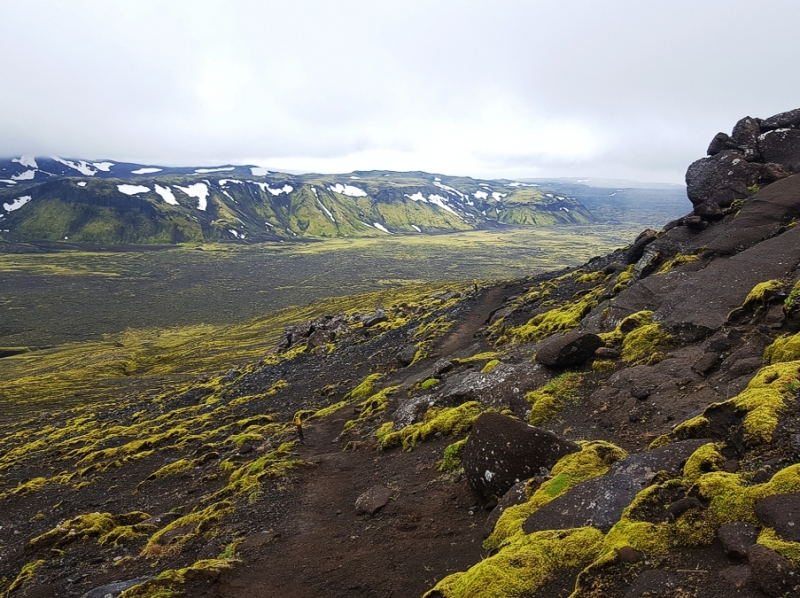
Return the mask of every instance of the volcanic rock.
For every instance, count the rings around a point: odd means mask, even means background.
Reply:
[[[653,476],[659,471],[677,471],[695,450],[707,442],[706,440],[690,440],[675,443],[650,451],[634,454],[615,463],[605,475],[580,483],[565,494],[545,505],[530,516],[523,525],[523,530],[528,533],[550,529],[565,529],[592,526],[606,532],[619,520],[624,509],[629,506],[637,494],[651,483]]]
[[[596,350],[603,345],[603,341],[596,335],[588,332],[575,331],[562,335],[554,335],[541,344],[536,354],[536,360],[547,366],[559,368],[584,362],[591,358]]]
[[[483,497],[502,496],[515,484],[548,470],[563,456],[581,450],[578,444],[560,437],[549,431],[494,412],[480,414],[467,441],[461,452],[462,463],[470,485]]]
[[[779,554],[767,547],[759,544],[754,544],[748,551],[748,558],[753,576],[761,590],[767,594],[774,597],[790,595],[793,588],[800,580],[798,576],[793,570],[790,562]]]
[[[717,531],[717,536],[722,544],[727,556],[742,559],[746,558],[748,549],[755,543],[758,537],[758,531],[753,524],[746,522],[734,522],[723,526]]]
[[[393,491],[383,486],[374,486],[363,493],[358,497],[355,503],[356,512],[359,514],[372,516],[384,507],[391,499],[393,495]]]
[[[785,541],[800,542],[800,492],[770,496],[758,501],[755,505],[755,512],[758,518],[765,526],[773,528]]]

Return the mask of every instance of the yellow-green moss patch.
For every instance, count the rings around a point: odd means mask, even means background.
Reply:
[[[499,518],[492,533],[483,544],[487,550],[494,550],[522,535],[522,525],[529,516],[549,502],[565,493],[580,482],[594,478],[606,473],[613,463],[627,456],[626,452],[617,446],[603,441],[580,441],[581,451],[569,454],[561,458],[552,469],[552,478],[541,485],[525,503],[507,508]]]
[[[529,424],[540,425],[555,419],[568,402],[575,402],[581,398],[580,389],[584,378],[582,373],[564,373],[553,379],[540,389],[532,391],[526,394],[526,399],[531,406],[529,417]]]
[[[177,519],[160,530],[152,536],[142,551],[142,556],[155,557],[167,554],[175,554],[192,537],[209,532],[214,524],[234,511],[232,503],[228,501],[220,501],[209,506],[204,509],[190,513]],[[178,530],[186,532],[175,537],[166,545],[160,543],[162,536],[174,530]]]
[[[468,440],[468,437],[451,444],[446,447],[443,453],[443,457],[439,465],[439,471],[450,472],[456,471],[461,465],[460,451]]]
[[[778,338],[766,348],[763,357],[764,361],[767,365],[771,365],[779,363],[800,360],[800,333],[789,336],[783,336]]]
[[[541,339],[553,333],[568,330],[576,327],[587,313],[597,305],[599,296],[603,291],[604,287],[600,286],[584,294],[581,298],[535,316],[524,325],[509,329],[508,333],[517,341],[527,342]]]
[[[663,274],[667,273],[671,271],[676,267],[682,264],[686,263],[690,263],[699,260],[699,255],[683,255],[679,253],[675,257],[663,264],[661,268],[658,270],[657,274]]]
[[[604,343],[609,344],[616,342],[621,342],[625,336],[625,331],[629,332],[644,325],[651,323],[653,311],[640,311],[623,318],[613,331],[602,333],[598,335]]]
[[[641,326],[631,331],[623,340],[622,351],[622,357],[629,365],[652,365],[666,358],[665,352],[671,344],[673,338],[661,329],[657,322]]]
[[[376,434],[381,448],[386,449],[401,445],[404,451],[411,451],[418,441],[424,440],[436,433],[455,436],[469,430],[482,411],[479,401],[471,401],[456,407],[448,408],[432,408],[427,411],[424,421],[407,426],[397,431],[392,431],[393,424],[389,422],[380,428]]]

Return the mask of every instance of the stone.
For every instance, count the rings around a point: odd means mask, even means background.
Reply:
[[[151,576],[130,579],[132,580],[114,582],[93,589],[83,594],[82,598],[109,598],[107,597],[115,598],[128,589],[134,586],[145,582],[155,578]]]
[[[718,353],[706,352],[692,365],[692,370],[697,373],[704,376],[721,363],[720,354]]]
[[[694,209],[694,214],[706,220],[717,220],[723,218],[724,214],[722,210],[718,204],[708,201],[697,205]]]
[[[487,538],[494,530],[495,525],[502,514],[509,507],[525,503],[528,498],[526,491],[528,480],[522,480],[513,486],[498,500],[496,505],[489,515],[484,525],[484,534]]]
[[[374,486],[359,496],[355,502],[356,512],[361,515],[366,515],[373,516],[384,507],[391,500],[394,493],[392,490],[383,486]]]
[[[759,588],[768,595],[774,597],[790,595],[795,586],[800,582],[800,578],[793,570],[790,562],[779,554],[765,546],[755,543],[748,551],[748,559],[753,576]]]
[[[717,531],[717,535],[727,556],[738,559],[745,559],[749,548],[756,543],[758,536],[758,531],[753,524],[746,522],[733,522],[723,526]]]
[[[759,137],[759,146],[765,162],[777,163],[789,172],[796,173],[800,173],[800,130],[796,129],[788,129],[784,128],[766,132]]]
[[[736,198],[747,198],[750,194],[747,188],[761,182],[762,165],[746,161],[742,153],[730,150],[725,150],[715,155],[695,161],[689,167],[686,174],[687,194],[694,207],[705,202],[713,202],[722,207],[728,207]]]
[[[632,397],[638,400],[646,400],[652,394],[652,389],[648,387],[634,387],[630,389],[630,393]]]
[[[392,417],[396,429],[402,428],[422,420],[428,409],[435,406],[441,406],[444,402],[441,395],[436,395],[426,394],[403,400],[399,398],[399,404]]]
[[[669,472],[678,472],[686,459],[698,448],[706,443],[708,439],[695,439],[675,443],[656,449],[631,455],[613,464],[606,474],[578,484],[566,493],[540,508],[523,523],[523,530],[527,533],[552,529],[565,529],[592,526],[606,532],[619,520],[624,509],[628,507],[639,492],[650,484],[656,473],[662,470]]]
[[[276,535],[274,532],[260,531],[248,535],[237,547],[237,552],[247,552],[247,551],[259,548],[276,540]]]
[[[546,366],[560,368],[585,362],[592,357],[595,351],[605,343],[595,334],[578,331],[574,331],[563,335],[553,335],[541,344],[536,353],[536,360]]]
[[[758,150],[758,138],[761,132],[758,122],[754,119],[750,117],[745,117],[737,122],[732,132],[731,139],[736,146],[744,152],[744,156],[746,160],[751,161],[760,160],[761,157]]]
[[[642,553],[636,550],[629,546],[623,546],[623,547],[615,549],[618,561],[624,563],[635,563],[643,560],[644,556]]]
[[[784,112],[763,120],[760,124],[761,130],[765,131],[773,129],[793,127],[800,125],[800,108]]]
[[[595,357],[602,359],[616,359],[620,357],[620,352],[616,349],[608,347],[600,347],[594,352]]]
[[[438,377],[442,374],[446,373],[452,370],[455,366],[454,361],[444,358],[438,360],[434,363],[431,375],[433,377]]]
[[[627,251],[627,263],[630,264],[636,263],[642,256],[646,247],[657,238],[657,232],[651,229],[647,229],[639,234],[634,241],[631,248]]]
[[[581,450],[579,445],[542,428],[535,427],[513,418],[494,412],[487,412],[479,416],[466,443],[461,451],[462,464],[471,487],[485,499],[502,496],[515,484],[548,470],[563,456]]]
[[[708,156],[713,156],[727,149],[730,149],[734,142],[728,134],[719,131],[714,137],[708,146],[707,153]]]
[[[316,347],[324,345],[333,341],[336,335],[331,331],[323,329],[316,329],[308,338],[308,348],[312,349]]]
[[[755,513],[762,524],[775,530],[779,536],[785,540],[793,542],[800,542],[800,492],[770,496],[755,502]]]
[[[683,221],[684,225],[689,228],[695,230],[703,230],[708,227],[708,223],[701,216],[695,215],[684,217]]]
[[[417,349],[414,344],[410,344],[403,348],[396,354],[395,358],[401,367],[405,367],[411,364],[416,356]]]
[[[388,318],[385,313],[376,313],[376,314],[368,318],[363,321],[363,325],[365,328],[369,328],[381,323],[388,321]]]

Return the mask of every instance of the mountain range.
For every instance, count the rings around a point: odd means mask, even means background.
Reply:
[[[214,241],[261,241],[302,238],[375,236],[398,233],[439,233],[508,225],[587,224],[596,218],[575,198],[536,183],[504,180],[487,181],[418,172],[360,171],[342,175],[282,174],[251,166],[232,166],[180,168],[123,163],[23,156],[0,162],[0,228],[10,239],[34,239],[113,243],[168,243]]]

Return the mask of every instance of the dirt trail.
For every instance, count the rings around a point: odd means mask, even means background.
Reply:
[[[419,596],[447,574],[467,568],[479,560],[481,554],[482,528],[486,515],[481,511],[469,514],[474,498],[465,480],[451,481],[443,479],[436,466],[448,439],[421,444],[411,453],[394,450],[384,453],[368,449],[345,453],[335,440],[351,413],[349,406],[329,420],[307,429],[306,444],[300,447],[300,457],[314,464],[303,472],[296,483],[296,498],[279,527],[271,531],[266,544],[249,548],[243,543],[243,564],[219,583],[209,595],[230,597],[257,596],[309,598],[328,597],[394,597]],[[354,504],[359,495],[377,484],[394,489],[396,498],[374,517],[356,515]]]
[[[493,312],[497,310],[502,304],[507,291],[504,286],[495,286],[482,296],[477,306],[464,318],[460,320],[456,326],[444,339],[434,352],[436,357],[455,356],[459,352],[475,342],[475,334],[482,326],[486,325],[487,321]]]

